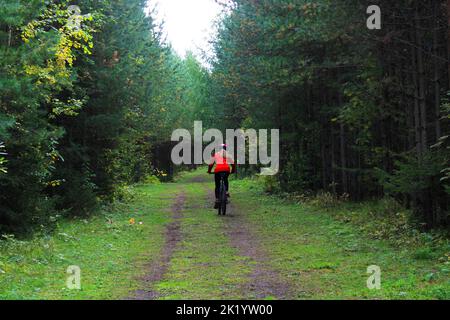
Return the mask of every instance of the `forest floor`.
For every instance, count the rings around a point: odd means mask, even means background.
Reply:
[[[213,209],[213,180],[202,171],[183,174],[176,183],[135,186],[131,188],[132,199],[109,208],[101,215],[86,220],[80,219],[61,222],[54,234],[23,241],[9,237],[0,242],[0,299],[429,299],[450,299],[450,248],[448,242],[398,245],[390,240],[376,239],[359,224],[339,219],[340,215],[310,204],[305,204],[264,194],[258,179],[236,180],[231,181],[232,200],[229,215],[219,217]],[[81,290],[69,290],[66,286],[67,268],[72,265],[79,266],[81,271]],[[381,270],[381,289],[367,289],[367,267],[377,265]],[[363,215],[363,206],[351,207],[344,205],[331,210]]]

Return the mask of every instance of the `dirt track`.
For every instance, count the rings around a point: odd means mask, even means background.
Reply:
[[[163,279],[168,269],[174,252],[175,252],[177,245],[182,240],[181,225],[181,220],[183,217],[183,207],[185,200],[185,193],[180,193],[175,199],[172,208],[172,217],[173,221],[166,226],[165,235],[165,244],[161,252],[161,257],[148,266],[148,272],[143,279],[143,283],[148,290],[138,290],[133,297],[136,300],[153,300],[159,298],[159,293],[153,289],[154,285]]]
[[[237,206],[230,203],[228,215],[224,217],[217,216],[217,219],[222,219],[223,231],[228,240],[229,246],[235,249],[238,255],[242,257],[245,264],[251,271],[247,281],[238,287],[239,293],[242,298],[251,299],[263,299],[268,298],[283,299],[287,299],[291,297],[291,287],[288,282],[283,280],[278,273],[269,267],[268,258],[255,232],[251,230],[251,227],[245,217],[245,212],[241,211]],[[160,295],[154,287],[163,280],[170,266],[172,258],[183,236],[182,225],[182,220],[184,216],[183,209],[186,200],[186,196],[184,192],[180,191],[174,199],[174,203],[171,210],[172,214],[171,219],[173,220],[166,226],[165,233],[165,243],[159,258],[147,267],[147,274],[142,280],[142,286],[147,289],[139,290],[133,294],[134,299],[143,300],[151,300],[160,298]],[[196,184],[201,189],[205,191],[204,201],[206,206],[211,209],[211,215],[216,215],[215,211],[211,207],[214,201],[214,192],[207,183],[211,180],[206,176],[197,176],[187,181],[190,184]]]

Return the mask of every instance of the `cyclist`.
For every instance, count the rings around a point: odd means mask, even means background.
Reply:
[[[229,183],[228,178],[231,171],[231,175],[236,172],[236,166],[231,156],[227,152],[227,145],[222,143],[220,151],[214,154],[210,161],[208,169],[208,174],[210,174],[215,164],[216,167],[214,171],[215,179],[215,197],[216,199],[214,208],[217,209],[219,205],[219,201],[220,183],[221,174],[224,174],[225,187],[227,193],[227,197],[230,197],[229,190]]]

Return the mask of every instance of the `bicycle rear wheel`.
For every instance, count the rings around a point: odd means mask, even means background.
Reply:
[[[227,198],[226,189],[223,181],[222,180],[221,186],[220,201],[221,213],[222,215],[226,215],[227,207]]]
[[[219,202],[218,209],[218,215],[222,215],[222,200],[223,184],[221,180],[219,191],[219,195],[218,202]]]

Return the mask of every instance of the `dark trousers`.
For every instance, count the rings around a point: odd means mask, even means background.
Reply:
[[[230,174],[229,172],[218,172],[220,173],[215,173],[215,193],[216,199],[219,199],[220,185],[221,176],[224,176],[225,187],[227,192],[229,191],[229,183],[228,178]]]

